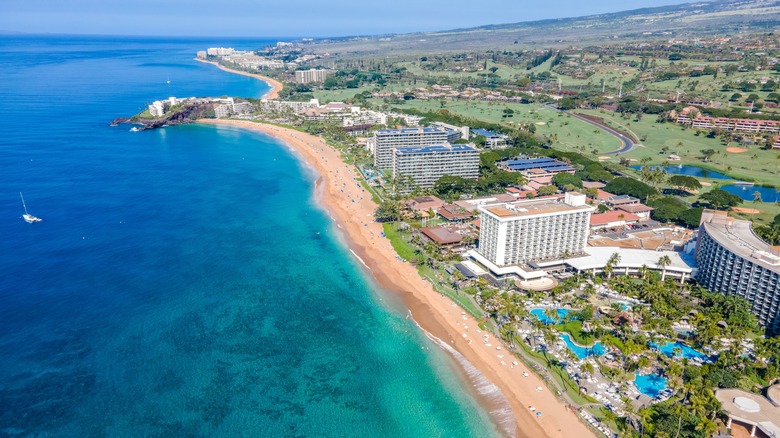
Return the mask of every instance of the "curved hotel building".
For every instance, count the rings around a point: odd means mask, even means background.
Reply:
[[[751,310],[769,333],[776,334],[780,332],[780,247],[772,247],[757,237],[752,230],[750,221],[736,220],[727,216],[726,212],[710,210],[703,210],[695,256],[698,266],[697,281],[710,290],[727,294],[732,294],[745,298],[751,305]]]

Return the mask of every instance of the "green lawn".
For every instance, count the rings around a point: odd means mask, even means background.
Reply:
[[[408,240],[409,232],[399,231],[395,223],[384,223],[383,227],[386,237],[390,240],[391,244],[398,255],[402,258],[407,260],[411,260],[415,259],[416,255],[414,246],[409,243]]]
[[[673,123],[657,123],[654,116],[646,115],[639,121],[621,119],[617,113],[594,110],[584,110],[580,112],[602,117],[612,126],[625,126],[645,141],[624,156],[640,161],[646,157],[651,159],[650,164],[660,164],[667,159],[668,154],[662,152],[663,147],[669,147],[669,154],[675,154],[681,157],[679,164],[689,164],[718,171],[739,180],[748,180],[771,185],[780,185],[780,152],[761,149],[753,145],[743,146],[733,143],[727,146],[722,144],[719,138],[707,138],[704,134],[697,136],[695,130],[684,128]],[[700,155],[702,149],[713,149],[717,151],[710,161],[704,163]],[[725,151],[728,146],[747,148],[747,152],[735,154]]]
[[[491,123],[499,123],[505,126],[510,127],[525,124],[534,124],[536,135],[543,135],[552,138],[552,145],[557,148],[569,150],[589,151],[596,149],[601,154],[618,149],[621,144],[618,139],[586,123],[552,109],[544,105],[462,100],[447,100],[443,101],[437,100],[410,100],[401,105],[396,105],[400,108],[417,109],[423,111],[438,111],[443,109],[468,117]],[[507,118],[502,117],[506,108],[514,111],[513,117]],[[380,106],[385,103],[380,99],[371,99],[372,105]]]

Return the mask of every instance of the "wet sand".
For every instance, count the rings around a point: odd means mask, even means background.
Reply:
[[[473,365],[492,383],[500,389],[511,407],[515,423],[514,434],[519,437],[593,437],[594,433],[579,420],[577,414],[568,408],[551,393],[542,381],[509,352],[499,339],[488,333],[480,331],[477,321],[449,299],[434,291],[431,285],[420,277],[415,267],[398,259],[388,239],[381,237],[382,225],[373,221],[373,213],[377,205],[371,200],[371,196],[356,182],[357,173],[353,166],[343,163],[339,152],[326,144],[321,138],[290,129],[249,121],[208,119],[199,121],[206,124],[229,126],[262,132],[280,140],[296,154],[317,176],[315,184],[318,204],[328,213],[342,233],[347,245],[361,260],[381,286],[400,295],[417,323],[426,331],[455,349]],[[529,410],[529,406],[534,406],[540,417]]]

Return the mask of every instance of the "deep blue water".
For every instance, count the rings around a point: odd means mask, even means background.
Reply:
[[[0,42],[0,131],[0,425],[0,435],[113,436],[489,436],[497,433],[487,413],[466,390],[453,361],[415,327],[396,297],[375,288],[339,241],[328,218],[312,202],[312,177],[281,145],[262,135],[224,128],[190,125],[136,133],[106,124],[115,117],[133,115],[144,103],[170,96],[240,95],[258,97],[267,89],[263,83],[192,61],[196,51],[211,46],[262,47],[262,41],[177,40],[69,37],[1,37]],[[45,221],[31,225],[21,221],[20,190],[31,212]]]
[[[772,187],[741,185],[734,185],[730,184],[721,186],[720,188],[730,193],[735,194],[746,200],[751,201],[755,200],[755,193],[758,192],[761,194],[761,202],[780,202],[780,189]]]
[[[671,165],[662,167],[668,175],[683,175],[706,178],[730,180],[733,178],[718,172],[709,170],[694,166],[684,165]],[[639,170],[644,166],[631,166],[632,169]],[[660,167],[661,166],[649,166],[652,168]]]

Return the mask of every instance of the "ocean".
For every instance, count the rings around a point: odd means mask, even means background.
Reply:
[[[215,46],[257,49],[269,41],[55,36],[1,36],[0,41],[0,133],[0,398],[0,436],[379,436],[430,437],[496,436],[500,433],[453,359],[417,328],[397,296],[379,289],[349,253],[313,196],[313,176],[281,143],[260,134],[210,126],[188,125],[131,133],[128,125],[107,126],[113,118],[132,115],[152,101],[174,96],[260,96],[269,88],[264,83],[193,61],[196,51]],[[19,192],[23,192],[29,211],[44,222],[25,224]]]

